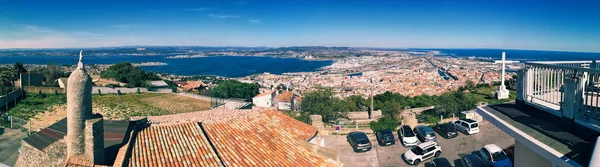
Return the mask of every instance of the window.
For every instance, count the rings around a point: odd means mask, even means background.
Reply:
[[[421,147],[416,146],[412,148],[411,151],[417,155],[422,155],[423,153],[423,149],[419,148]]]
[[[492,157],[494,161],[499,161],[503,160],[507,158],[506,154],[504,152],[500,151],[500,152],[493,153]]]
[[[486,149],[482,149],[483,155],[484,153],[483,157],[488,160],[491,160],[490,157],[491,159],[489,151]]]
[[[471,124],[471,128],[477,128],[478,127],[478,123],[473,123],[475,124]]]
[[[411,131],[408,127],[407,129],[403,129],[403,136],[406,137],[414,137],[415,135],[412,130]]]
[[[467,123],[463,122],[461,122],[461,125],[467,128],[469,127]]]

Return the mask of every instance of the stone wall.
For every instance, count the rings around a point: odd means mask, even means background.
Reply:
[[[105,160],[104,153],[104,138],[103,119],[101,115],[97,114],[94,118],[86,120],[85,125],[85,159],[91,160],[95,164],[104,164]]]
[[[322,116],[320,115],[310,115],[310,122],[312,126],[319,128],[319,129],[324,127],[323,121],[322,120]]]
[[[25,92],[34,93],[38,93],[41,91],[42,93],[49,94],[59,93],[62,94],[66,93],[66,89],[58,87],[46,87],[30,86],[27,86],[23,87],[23,89]]]
[[[368,111],[365,111],[361,112],[349,112],[345,115],[349,118],[347,119],[354,120],[362,120],[369,119],[369,115]]]
[[[42,150],[39,150],[24,141],[22,141],[20,152],[17,162],[17,166],[26,167],[55,167],[64,166],[65,161],[66,157],[66,145],[63,138],[57,142],[53,143]]]

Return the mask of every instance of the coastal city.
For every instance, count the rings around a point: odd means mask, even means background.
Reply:
[[[600,46],[600,3],[592,1],[449,1],[439,0],[417,1],[319,1],[193,0],[143,1],[139,0],[115,1],[0,0],[0,167],[493,167],[600,167]]]

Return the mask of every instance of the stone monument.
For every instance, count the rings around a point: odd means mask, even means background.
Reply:
[[[103,163],[104,161],[104,154],[103,119],[100,114],[92,115],[92,80],[86,71],[82,62],[82,51],[80,51],[79,61],[76,69],[71,74],[68,79],[67,83],[67,133],[65,137],[67,148],[67,157],[81,157],[90,160],[96,164]]]
[[[497,99],[505,99],[509,98],[509,92],[506,88],[505,83],[504,85],[505,77],[505,68],[506,64],[504,63],[508,63],[519,62],[517,61],[506,61],[505,58],[505,52],[502,52],[502,60],[498,61],[495,61],[496,64],[501,64],[502,66],[501,80],[501,84],[498,90],[495,92]]]

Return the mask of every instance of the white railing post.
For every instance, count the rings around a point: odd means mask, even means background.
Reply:
[[[575,114],[580,111],[582,106],[583,100],[583,88],[585,77],[581,77],[577,76],[575,77],[571,77],[565,78],[564,91],[564,101],[562,105],[561,104],[561,109],[563,118],[574,119]]]
[[[528,86],[527,84],[528,82],[527,80],[529,72],[528,74],[528,72],[529,70],[525,68],[525,69],[518,70],[517,75],[517,90],[516,99],[517,103],[522,104],[527,99],[526,95],[528,94],[527,90]]]

